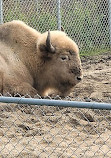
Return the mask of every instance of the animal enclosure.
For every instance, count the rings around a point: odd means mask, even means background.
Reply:
[[[108,51],[110,47],[111,35],[111,1],[109,0],[96,0],[98,1],[92,0],[93,1],[87,0],[54,0],[4,0],[0,0],[1,2],[1,13],[0,11],[1,19],[1,23],[19,19],[23,21],[32,27],[41,32],[45,32],[50,29],[51,30],[55,30],[60,29],[61,25],[64,28],[66,33],[79,45],[81,52],[81,54],[87,51],[88,52],[98,52],[96,51],[103,52]]]
[[[43,106],[25,104],[1,103],[0,104],[0,158],[66,158],[111,158],[111,110],[89,109],[85,109],[66,107],[53,106],[51,107],[43,105]],[[67,34],[79,45],[84,75],[84,81],[77,85],[72,93],[63,100],[70,101],[84,101],[88,103],[91,102],[105,102],[111,104],[111,53],[110,49],[111,39],[111,0],[39,0],[1,0],[1,10],[0,14],[2,23],[13,20],[22,20],[32,27],[41,32],[44,32],[48,30],[53,30],[60,29],[62,25]],[[62,100],[59,96],[53,97],[48,96],[48,99]],[[88,55],[95,54],[98,52],[105,53],[99,56],[85,56]],[[21,97],[19,98],[30,97],[28,94],[25,96],[16,95]],[[35,98],[42,99],[38,94]],[[7,92],[6,96],[11,97]]]

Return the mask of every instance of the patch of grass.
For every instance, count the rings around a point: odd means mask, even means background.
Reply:
[[[111,48],[102,49],[98,48],[100,49],[96,49],[87,51],[80,51],[80,55],[81,57],[84,56],[92,56],[101,55],[106,53],[111,54]]]

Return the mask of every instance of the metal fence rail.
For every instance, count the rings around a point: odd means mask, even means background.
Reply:
[[[88,53],[94,51],[105,52],[109,50],[110,49],[111,33],[111,1],[109,0],[96,0],[98,1],[92,0],[93,1],[87,0],[84,1],[72,0],[22,0],[0,0],[2,3],[1,8],[1,21],[5,22],[18,19],[23,21],[27,23],[27,24],[41,32],[44,32],[50,29],[50,30],[61,29],[61,25],[65,30],[65,31],[71,38],[75,40],[78,45],[79,45],[81,53],[88,52]],[[2,10],[3,7],[3,12]]]
[[[102,103],[92,102],[88,102],[72,101],[56,100],[44,99],[40,99],[28,98],[12,97],[0,97],[0,102],[5,103],[12,103],[21,104],[36,105],[42,105],[53,106],[66,107],[81,108],[97,109],[111,110],[111,104],[109,103]]]

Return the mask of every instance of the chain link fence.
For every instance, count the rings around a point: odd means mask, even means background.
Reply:
[[[66,107],[51,106],[51,107],[43,105],[44,106],[21,104],[19,102],[16,104],[8,103],[10,104],[0,103],[0,157],[3,158],[16,158],[14,157],[23,158],[81,158],[94,158],[98,157],[103,158],[111,158],[111,110],[83,109]]]
[[[0,103],[0,158],[76,158],[111,158],[111,110],[85,109],[53,106],[51,107],[43,105],[44,106],[26,104]],[[5,22],[13,20],[21,20],[42,33],[49,29],[52,30],[60,29],[62,25],[67,33],[79,45],[81,54],[95,52],[106,52],[110,49],[111,39],[110,41],[111,27],[111,0],[46,0],[1,0],[0,6],[1,10],[0,14],[1,22]],[[75,100],[92,102],[93,101],[106,102],[111,103],[111,79],[110,77],[111,71],[110,67],[111,63],[111,55],[106,55],[106,56],[94,59],[85,57],[82,59],[83,69],[85,72],[84,77],[86,84],[84,83],[76,87],[77,90],[64,99],[70,101]],[[55,98],[48,97],[48,99],[62,99],[58,96]],[[40,95],[35,97],[37,97],[41,99]],[[29,95],[24,97],[30,97]]]
[[[2,16],[3,22],[5,22],[10,21],[14,19],[21,20],[27,23],[27,24],[41,32],[45,32],[49,29],[51,30],[60,29],[61,26],[63,26],[67,34],[73,39],[74,39],[79,46],[82,54],[88,52],[105,52],[109,50],[110,48],[110,43],[111,21],[111,4],[110,0],[91,0],[93,1],[87,0],[34,0],[1,0],[2,4],[2,9],[3,18]]]

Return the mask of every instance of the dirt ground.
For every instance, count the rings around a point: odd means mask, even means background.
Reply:
[[[19,105],[9,104],[5,104],[1,103],[0,106],[0,158],[56,158],[111,158],[111,111],[103,110],[80,109],[72,108],[66,108],[39,106]],[[90,101],[106,102],[111,103],[111,54],[105,54],[105,55],[90,57],[83,57],[82,62],[84,74],[84,78],[82,82],[76,86],[74,92],[69,95],[71,96],[65,99],[87,101],[92,102]]]

